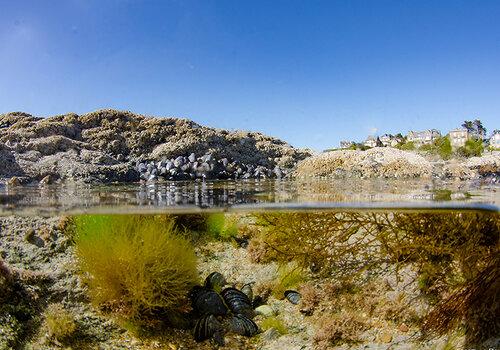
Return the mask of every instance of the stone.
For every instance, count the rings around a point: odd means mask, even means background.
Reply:
[[[224,159],[220,159],[222,160],[220,161],[223,166],[226,167],[227,167],[227,166],[229,162],[227,158],[222,158]]]
[[[277,165],[274,169],[274,173],[278,179],[280,179],[284,176],[283,175],[280,168]]]
[[[379,336],[379,341],[383,343],[390,343],[392,340],[392,334],[388,331],[383,331]]]
[[[409,327],[404,323],[402,323],[398,328],[400,331],[405,333],[409,331]]]
[[[188,158],[189,162],[194,163],[196,160],[196,155],[193,153],[191,153]]]
[[[166,166],[165,166],[167,171],[169,171],[173,168],[175,167],[173,161],[168,161],[167,163],[166,161]]]
[[[143,163],[139,163],[137,167],[137,170],[141,173],[145,173],[147,170],[147,166]]]
[[[280,335],[281,335],[277,329],[273,328],[269,328],[268,330],[261,334],[261,339],[264,341],[271,341],[276,339],[280,337]]]
[[[211,154],[207,154],[205,155],[201,158],[202,162],[210,162],[212,160],[212,156]]]
[[[181,156],[177,157],[174,161],[174,163],[173,161],[175,167],[179,167],[183,165],[184,163],[184,158]]]
[[[265,317],[270,317],[275,315],[276,313],[274,309],[270,306],[265,304],[266,305],[262,305],[256,308],[255,309],[256,314],[259,314],[264,316]]]

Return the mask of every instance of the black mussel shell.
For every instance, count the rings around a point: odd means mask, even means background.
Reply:
[[[251,302],[253,299],[253,295],[252,284],[254,283],[248,283],[244,285],[243,285],[241,289],[241,293],[242,291],[249,299]]]
[[[228,320],[229,330],[234,333],[245,336],[249,337],[253,336],[258,333],[259,329],[255,322],[246,316],[241,314],[234,315]]]
[[[202,317],[196,322],[194,329],[194,338],[198,343],[207,339],[213,338],[215,342],[219,345],[224,346],[224,329],[222,323],[213,315],[209,314]]]
[[[216,290],[214,291],[220,292],[222,289],[227,283],[224,277],[221,273],[217,272],[211,272],[213,273],[209,274],[205,280],[205,287],[211,289]]]
[[[226,315],[228,311],[227,307],[219,294],[213,290],[203,287],[199,286],[195,286],[190,293],[190,297],[193,309],[196,313],[201,314]]]
[[[256,295],[258,296],[255,296],[252,302],[252,306],[253,308],[254,309],[260,306],[265,304],[265,300],[260,295]]]
[[[254,315],[254,311],[252,306],[252,302],[250,300],[247,295],[240,291],[235,288],[225,288],[221,293],[224,300],[231,311],[236,314],[242,314],[248,317],[252,318]]]
[[[285,298],[291,302],[291,303],[296,305],[299,304],[301,296],[297,291],[291,290],[286,290],[284,293]]]

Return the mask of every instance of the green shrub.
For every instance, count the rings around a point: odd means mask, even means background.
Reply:
[[[284,292],[289,289],[297,289],[300,284],[306,280],[306,277],[302,268],[298,266],[295,262],[292,262],[287,264],[280,266],[278,270],[278,277],[273,285],[272,292],[273,296],[278,299],[282,299],[284,296]]]
[[[174,227],[174,221],[151,216],[123,215],[90,215],[75,217],[75,234],[76,252],[84,278],[88,286],[91,299],[95,305],[114,312],[128,319],[141,319],[152,314],[152,312],[161,310],[173,313],[186,305],[188,292],[198,281],[196,266],[196,257],[192,246],[188,240],[177,233]]]
[[[464,157],[468,157],[481,156],[484,150],[484,148],[483,141],[479,139],[468,139],[465,143],[465,145],[457,149],[457,154]]]
[[[74,319],[74,315],[68,311],[60,304],[51,304],[48,308],[45,314],[45,321],[47,328],[49,337],[54,338],[58,341],[62,341],[66,340],[72,336],[75,332],[77,327]]]
[[[442,157],[441,158],[446,160],[452,157],[452,148],[450,140],[448,137],[442,137],[438,139],[437,139],[434,144],[436,148],[437,154],[438,154]]]
[[[434,140],[432,144],[427,144],[423,145],[418,149],[421,151],[427,152],[431,154],[439,155],[441,158],[446,160],[450,158],[452,154],[452,148],[451,143],[448,137],[441,137],[435,140]]]
[[[401,150],[406,150],[411,151],[416,149],[414,142],[410,141],[411,142],[407,142],[399,144],[395,147]]]

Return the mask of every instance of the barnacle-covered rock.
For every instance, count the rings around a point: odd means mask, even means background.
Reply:
[[[218,345],[224,346],[224,329],[222,324],[214,315],[208,314],[200,318],[196,323],[194,329],[194,339],[199,342],[212,338]]]
[[[222,298],[223,296],[225,302],[231,311],[236,314],[241,314],[251,318],[254,316],[254,312],[251,301],[247,295],[235,288],[230,287],[225,289],[221,292]]]
[[[193,309],[197,314],[227,315],[228,309],[220,295],[216,292],[214,290],[199,286],[195,286],[191,291],[189,296],[191,300]]]

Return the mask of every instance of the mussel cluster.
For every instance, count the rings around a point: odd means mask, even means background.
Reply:
[[[194,327],[194,339],[199,342],[209,339],[213,339],[218,345],[224,345],[224,333],[230,332],[244,336],[251,337],[259,332],[259,328],[252,319],[255,316],[252,292],[250,285],[246,285],[240,290],[233,287],[224,288],[227,284],[225,278],[219,272],[213,272],[207,277],[203,286],[197,286],[192,289],[189,296],[191,300],[192,306],[196,319]]]

